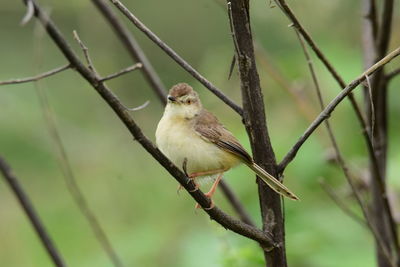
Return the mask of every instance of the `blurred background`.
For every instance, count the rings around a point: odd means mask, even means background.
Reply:
[[[49,232],[69,266],[112,266],[67,190],[61,170],[55,143],[49,132],[38,93],[38,86],[45,92],[76,178],[89,203],[126,266],[235,266],[263,266],[263,255],[255,243],[222,228],[201,211],[194,211],[194,202],[184,190],[178,195],[176,191],[178,184],[131,136],[119,120],[88,83],[71,69],[41,81],[36,87],[33,83],[0,87],[0,152],[8,161],[31,198]],[[370,233],[342,212],[323,191],[318,181],[324,178],[350,206],[355,208],[343,175],[337,166],[329,162],[330,146],[325,129],[321,128],[307,141],[285,173],[285,184],[301,198],[300,202],[285,201],[287,253],[290,267],[375,266],[375,251]],[[294,32],[285,16],[269,1],[251,1],[252,28],[255,40],[259,72],[264,93],[269,131],[278,162],[318,113],[318,104],[303,53]],[[236,70],[229,81],[228,76],[233,50],[225,4],[216,0],[182,1],[133,0],[124,2],[153,31],[206,77],[234,100],[240,103],[240,85]],[[349,82],[363,71],[360,35],[362,12],[361,1],[336,0],[319,2],[304,0],[288,1],[300,19],[341,75]],[[1,1],[0,6],[0,80],[30,76],[66,64],[66,60],[34,19],[23,27],[19,24],[26,10],[21,1]],[[77,0],[65,1],[41,0],[76,52],[83,56],[71,32],[76,30],[89,49],[96,68],[104,76],[134,64],[97,9],[88,1]],[[44,267],[53,266],[30,224],[7,185],[0,181],[0,266],[19,267]],[[199,93],[205,107],[215,113],[249,150],[249,144],[245,130],[238,115],[197,82],[144,36],[129,25],[167,88],[179,82],[189,82]],[[147,107],[131,114],[147,136],[154,141],[154,132],[164,108],[138,70],[107,83],[127,106],[134,107],[150,101]],[[350,106],[345,100],[333,114],[331,121],[340,146],[350,167],[361,177],[368,165],[360,129]],[[260,225],[258,198],[254,175],[245,167],[241,166],[227,173],[225,177],[256,222]],[[390,141],[388,175],[391,191],[400,192],[400,139],[395,136],[400,130],[399,120],[400,104],[395,97],[390,97]],[[339,91],[338,86],[317,60],[313,58],[325,100],[329,102]],[[396,12],[391,49],[400,43],[399,27],[399,12]],[[236,216],[221,194],[217,191],[215,203],[229,213]],[[400,77],[391,82],[390,96],[400,87]],[[397,58],[387,69],[399,68],[400,62]],[[362,100],[359,87],[355,96]]]

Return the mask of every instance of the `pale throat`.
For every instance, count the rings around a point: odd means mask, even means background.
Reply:
[[[165,109],[164,117],[165,116],[166,116],[174,120],[190,120],[194,118],[199,115],[202,109],[201,105],[192,105],[188,106],[176,104],[168,103]]]

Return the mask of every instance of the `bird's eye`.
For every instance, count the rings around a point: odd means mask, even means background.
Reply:
[[[192,102],[189,98],[186,102],[186,104],[190,105]]]

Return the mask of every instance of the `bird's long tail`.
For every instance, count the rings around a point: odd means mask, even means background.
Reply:
[[[272,189],[279,194],[280,194],[293,200],[299,200],[299,198],[293,193],[284,185],[274,177],[267,172],[262,168],[254,162],[247,165]]]

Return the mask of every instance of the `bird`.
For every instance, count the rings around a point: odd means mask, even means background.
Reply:
[[[231,132],[224,127],[219,121],[215,115],[208,111],[203,107],[198,94],[191,86],[186,83],[179,83],[170,88],[167,98],[167,103],[165,107],[163,115],[159,122],[155,133],[157,146],[176,166],[181,167],[194,182],[197,190],[199,185],[195,181],[207,177],[216,178],[210,190],[205,195],[211,199],[224,173],[234,167],[242,163],[248,166],[264,182],[277,193],[293,200],[298,200],[299,198],[277,179],[255,163],[253,159]],[[212,202],[210,209],[215,204]],[[195,208],[199,208],[198,203]]]

